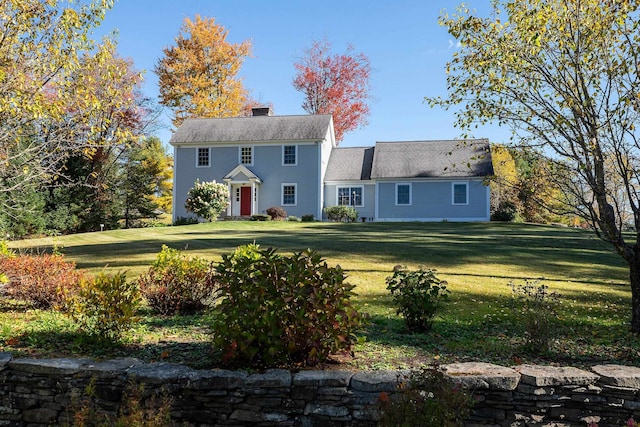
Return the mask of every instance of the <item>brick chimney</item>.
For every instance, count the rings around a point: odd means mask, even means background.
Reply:
[[[270,107],[256,107],[251,109],[253,118],[254,117],[261,116],[272,116],[273,112]]]

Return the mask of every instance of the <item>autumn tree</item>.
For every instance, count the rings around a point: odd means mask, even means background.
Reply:
[[[187,118],[196,117],[228,117],[239,116],[248,100],[247,93],[238,74],[245,58],[250,55],[251,45],[249,41],[234,43],[227,41],[228,31],[216,23],[214,18],[202,18],[197,14],[194,21],[186,17],[175,41],[175,46],[166,47],[163,51],[164,55],[156,64],[155,71],[159,78],[160,103],[174,110],[173,124],[177,127]]]
[[[629,266],[632,301],[631,329],[640,332],[640,137],[638,126],[640,119],[640,76],[637,65],[640,61],[640,7],[636,1],[566,0],[495,0],[490,17],[482,17],[462,6],[453,15],[443,14],[439,20],[462,45],[447,66],[448,95],[443,98],[427,98],[432,105],[456,109],[456,124],[467,131],[478,124],[493,122],[512,127],[515,143],[542,152],[554,165],[554,170],[562,179],[557,180],[574,212],[590,224],[597,236],[610,244]],[[623,212],[630,212],[633,235],[623,233],[625,226]]]
[[[86,145],[86,141],[70,137],[72,127],[78,128],[79,123],[66,121],[69,99],[74,96],[73,77],[80,67],[80,57],[95,47],[88,35],[99,25],[105,13],[113,4],[113,0],[96,0],[80,5],[70,0],[7,0],[0,3],[0,26],[2,33],[0,40],[0,191],[1,215],[9,220],[18,218],[25,209],[32,209],[24,203],[13,203],[14,195],[34,188],[43,181],[53,179],[62,172],[65,159],[73,152]],[[88,105],[98,100],[86,99]]]
[[[333,114],[336,141],[341,142],[345,134],[368,124],[369,107],[367,103],[370,98],[370,60],[362,53],[353,53],[353,46],[349,46],[344,54],[332,54],[330,42],[325,40],[313,42],[312,46],[304,52],[304,56],[294,64],[296,75],[293,81],[293,86],[305,96],[302,107],[305,111],[311,114]]]

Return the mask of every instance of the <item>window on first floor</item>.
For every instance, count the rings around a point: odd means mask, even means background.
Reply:
[[[468,183],[452,183],[452,205],[468,205]]]
[[[337,187],[337,205],[342,206],[352,206],[363,207],[363,187]]]
[[[197,149],[197,157],[196,161],[197,167],[206,167],[210,166],[210,151],[208,147],[200,147],[198,148]]]
[[[292,166],[297,164],[297,146],[295,145],[287,145],[283,146],[283,165],[288,165]]]
[[[396,205],[411,205],[412,202],[411,185],[410,183],[405,183],[401,184],[397,183],[396,186]]]
[[[293,206],[297,204],[297,184],[293,183],[294,184],[282,184],[282,206]]]

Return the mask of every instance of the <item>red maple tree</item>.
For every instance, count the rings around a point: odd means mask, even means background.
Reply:
[[[293,82],[294,87],[306,96],[302,105],[305,111],[311,114],[333,114],[336,141],[340,142],[346,133],[368,124],[367,119],[369,108],[367,102],[370,97],[370,60],[362,53],[354,53],[350,44],[344,54],[331,54],[331,44],[325,40],[313,42],[312,46],[304,51],[304,55],[299,61],[294,63],[297,73]]]

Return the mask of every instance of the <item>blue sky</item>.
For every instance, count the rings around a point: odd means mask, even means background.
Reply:
[[[291,86],[295,71],[293,63],[313,41],[326,38],[337,52],[343,52],[349,43],[370,58],[372,69],[371,81],[373,98],[370,103],[371,114],[366,127],[347,134],[340,146],[369,146],[379,141],[450,139],[459,137],[461,132],[453,126],[453,113],[430,107],[422,102],[425,96],[446,95],[445,65],[456,48],[456,41],[436,22],[443,8],[453,13],[459,1],[401,0],[392,1],[330,0],[312,2],[300,0],[117,0],[95,37],[116,30],[120,56],[132,58],[138,70],[146,70],[144,92],[149,96],[158,97],[157,78],[152,70],[164,47],[172,45],[185,17],[193,18],[196,14],[215,18],[217,23],[229,30],[228,39],[233,42],[252,40],[253,56],[245,61],[241,73],[245,86],[258,101],[273,104],[275,113],[281,115],[306,114],[301,107],[303,96]],[[473,136],[489,138],[493,142],[506,142],[508,133],[494,125],[480,128]],[[162,118],[168,127],[157,134],[165,143],[171,136],[170,116],[166,111]],[[489,0],[466,1],[470,7],[486,12]]]

